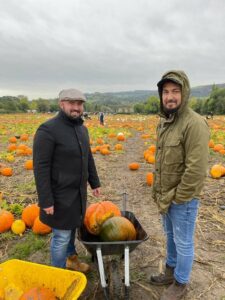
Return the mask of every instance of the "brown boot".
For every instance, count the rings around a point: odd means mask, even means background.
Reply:
[[[187,292],[187,284],[183,284],[179,283],[175,280],[172,285],[169,286],[163,294],[160,299],[161,300],[179,300],[183,298]]]
[[[67,258],[66,264],[66,268],[72,270],[81,272],[86,273],[89,271],[90,271],[90,266],[88,264],[80,262],[77,255],[72,255]]]
[[[173,283],[174,279],[174,268],[167,265],[166,264],[165,272],[158,275],[152,275],[150,278],[150,279],[149,283],[160,286],[161,285],[167,285]]]

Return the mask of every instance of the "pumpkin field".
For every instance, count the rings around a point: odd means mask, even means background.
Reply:
[[[141,243],[135,250],[130,253],[130,278],[131,284],[130,299],[158,299],[165,288],[150,285],[147,280],[151,274],[162,271],[165,255],[165,240],[160,221],[160,216],[151,195],[155,157],[156,131],[159,116],[149,115],[105,115],[105,126],[100,126],[97,116],[92,116],[84,122],[89,132],[91,148],[101,183],[101,198],[95,198],[88,186],[88,203],[91,204],[101,200],[108,200],[113,202],[122,209],[122,201],[125,192],[127,196],[126,210],[132,211],[147,233],[149,238]],[[38,202],[33,173],[32,151],[33,137],[38,126],[54,115],[48,114],[10,114],[0,116],[0,240],[0,263],[14,258],[48,265],[50,264],[49,249],[51,234],[51,229],[41,223],[38,218],[33,219],[33,215],[39,209],[36,205],[27,206]],[[203,299],[225,300],[225,116],[215,116],[214,119],[207,120],[211,133],[209,145],[209,160],[207,176],[202,194],[196,228],[195,243],[195,257],[191,280],[186,300]],[[97,268],[86,248],[80,241],[76,240],[77,248],[80,258],[91,265],[91,271],[87,275],[88,283],[80,299],[91,300],[104,300]],[[121,268],[123,273],[123,260],[120,260]],[[24,210],[28,207],[29,211]]]

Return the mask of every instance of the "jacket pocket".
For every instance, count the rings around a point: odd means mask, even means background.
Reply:
[[[165,143],[165,151],[164,162],[166,165],[170,165],[179,164],[184,162],[184,152],[183,147],[180,140],[178,139],[174,139]]]

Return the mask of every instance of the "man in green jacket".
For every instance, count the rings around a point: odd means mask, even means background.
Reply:
[[[171,284],[161,297],[161,300],[172,300],[181,299],[185,295],[190,278],[194,255],[194,236],[195,226],[199,203],[200,193],[202,189],[207,170],[208,158],[208,152],[209,130],[207,123],[203,118],[188,107],[188,101],[190,93],[190,87],[187,75],[182,71],[167,71],[158,83],[158,89],[160,100],[160,121],[157,128],[157,133],[156,158],[153,189],[153,197],[158,206],[159,210],[162,215],[162,220],[164,229],[167,239],[167,252],[165,273],[150,277],[150,283],[157,285]]]

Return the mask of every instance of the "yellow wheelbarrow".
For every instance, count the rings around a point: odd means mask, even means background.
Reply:
[[[57,299],[64,300],[76,300],[81,294],[85,288],[87,283],[86,277],[82,272],[71,271],[54,267],[30,262],[14,259],[6,261],[0,264],[0,293],[8,292],[7,299],[18,300],[21,294],[22,293],[34,287],[44,287],[49,289],[53,292]]]

